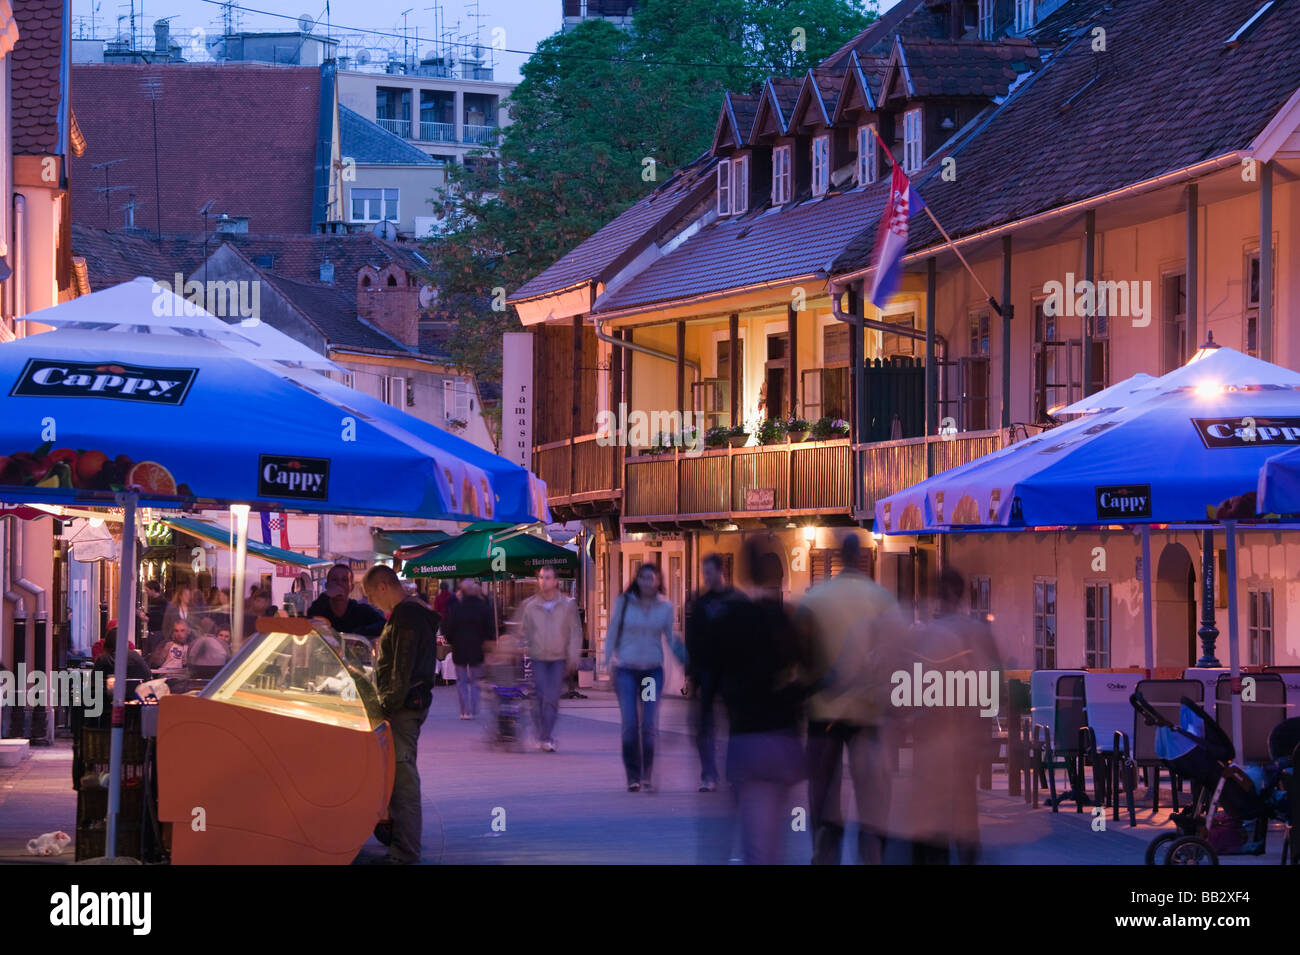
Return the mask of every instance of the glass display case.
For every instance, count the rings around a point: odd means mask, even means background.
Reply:
[[[270,617],[264,622],[273,632],[255,632],[238,653],[209,683],[200,696],[217,701],[344,728],[369,731],[384,721],[369,673],[351,661],[359,658],[354,648],[348,647],[348,663],[339,655],[340,636],[327,628],[295,618],[294,625]]]

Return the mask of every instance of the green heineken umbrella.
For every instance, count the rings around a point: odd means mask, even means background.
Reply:
[[[577,567],[578,559],[575,553],[527,532],[526,527],[479,522],[460,535],[437,546],[403,565],[403,574],[408,577],[465,578],[533,576],[543,566],[552,566],[559,575],[572,575]]]

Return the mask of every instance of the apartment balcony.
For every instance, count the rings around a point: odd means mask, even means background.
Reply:
[[[863,500],[855,516],[870,519],[877,501],[922,481],[928,477],[969,462],[1005,447],[1005,431],[989,430],[879,442],[854,446],[853,450],[862,479]]]
[[[627,457],[626,466],[623,517],[629,523],[664,524],[688,521],[733,523],[802,517],[849,519],[852,499],[852,449],[846,440],[707,450],[695,456],[679,451],[664,455]]]
[[[463,127],[463,134],[464,142],[479,145],[489,145],[494,144],[498,127],[494,125],[479,125],[466,123]]]
[[[412,124],[410,120],[383,118],[377,118],[376,123],[381,127],[390,132],[407,139],[411,138]]]
[[[457,142],[455,123],[431,122],[423,122],[419,123],[420,133],[420,140],[428,142],[445,142],[452,143]]]
[[[594,433],[567,440],[537,446],[534,450],[535,473],[548,485],[548,503],[557,521],[610,509],[611,503],[621,497],[621,447],[598,444]]]

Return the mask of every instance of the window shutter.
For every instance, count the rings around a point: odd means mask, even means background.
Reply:
[[[717,168],[717,212],[719,216],[726,216],[731,214],[731,163],[725,160]]]

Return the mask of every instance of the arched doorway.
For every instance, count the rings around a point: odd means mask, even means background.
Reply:
[[[1180,543],[1170,543],[1160,552],[1154,584],[1155,617],[1154,622],[1155,658],[1154,662],[1156,667],[1185,667],[1194,664],[1194,646],[1196,626],[1195,575],[1193,562],[1187,549]]]

